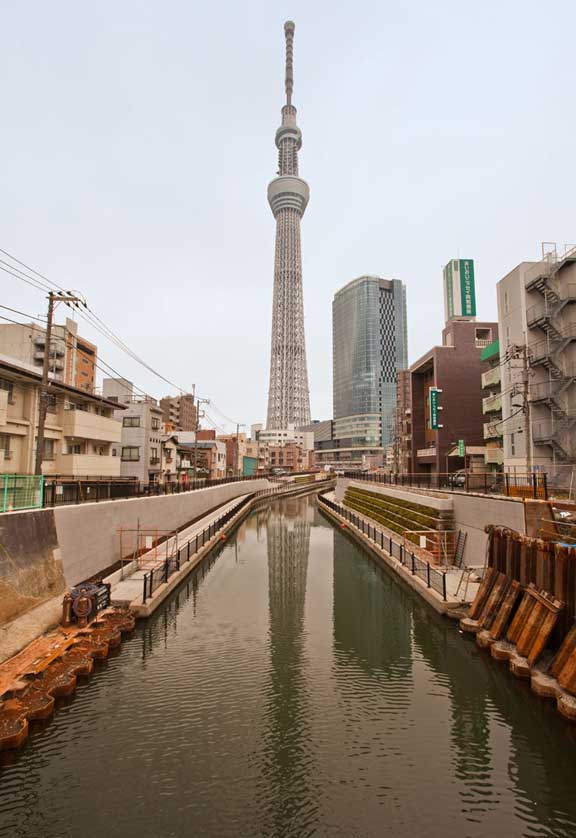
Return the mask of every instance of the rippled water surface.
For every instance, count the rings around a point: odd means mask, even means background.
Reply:
[[[252,836],[432,836],[576,836],[575,735],[550,706],[537,700],[528,689],[409,593],[318,513],[313,499],[284,500],[252,515],[210,560],[92,676],[44,729],[36,729],[25,749],[0,767],[0,835],[12,838],[83,838],[197,836],[248,838]]]

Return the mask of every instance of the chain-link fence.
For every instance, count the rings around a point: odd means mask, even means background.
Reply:
[[[0,513],[21,510],[39,508],[43,507],[44,477],[35,475],[15,475],[5,474],[0,476]]]

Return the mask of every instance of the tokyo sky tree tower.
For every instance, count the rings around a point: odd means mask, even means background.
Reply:
[[[302,142],[300,129],[296,126],[296,109],[292,104],[293,76],[293,43],[295,24],[289,20],[284,26],[286,45],[286,62],[285,79],[286,103],[282,109],[282,124],[275,134],[279,162],[278,175],[268,186],[268,199],[277,224],[276,235],[269,397],[268,403],[267,429],[286,428],[291,422],[297,427],[310,423],[310,413],[304,325],[300,223],[309,199],[309,186],[298,174],[298,153]]]

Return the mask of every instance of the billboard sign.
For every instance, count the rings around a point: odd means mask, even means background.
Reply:
[[[458,456],[463,458],[464,456],[465,458],[465,443],[463,439],[459,439],[458,442]]]

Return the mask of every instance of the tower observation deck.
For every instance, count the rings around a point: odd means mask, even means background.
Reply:
[[[267,420],[267,429],[286,428],[291,422],[297,427],[310,423],[310,411],[304,325],[300,223],[309,199],[309,186],[298,173],[298,155],[302,142],[301,132],[296,123],[296,109],[292,103],[293,81],[293,55],[294,23],[289,21],[284,24],[286,47],[285,83],[286,102],[282,109],[282,122],[276,133],[276,144],[278,151],[278,176],[268,185],[268,200],[276,221],[276,233],[270,375]]]

